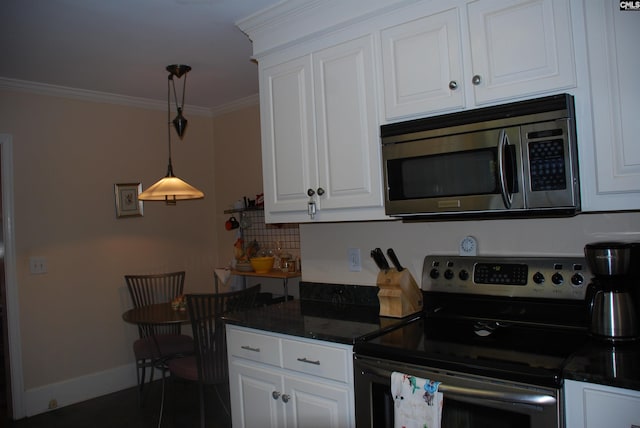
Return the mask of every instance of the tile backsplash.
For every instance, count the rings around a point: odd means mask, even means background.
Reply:
[[[268,248],[275,249],[278,244],[281,250],[290,254],[295,257],[300,255],[300,237],[298,224],[265,224],[264,210],[248,210],[241,213],[241,219],[248,221],[249,226],[243,228],[243,232],[245,245],[247,245],[254,240],[257,241],[261,248]]]

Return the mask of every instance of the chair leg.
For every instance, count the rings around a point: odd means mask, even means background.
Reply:
[[[222,395],[220,393],[219,388],[218,390],[219,385],[214,385],[214,389],[219,399],[221,404],[224,409],[226,414],[230,417],[230,412],[227,406],[226,401]]]
[[[205,428],[206,426],[205,413],[206,415],[205,402],[205,394],[204,385],[202,382],[198,382],[199,389],[200,407],[199,405],[200,411],[200,426],[201,428]]]
[[[139,403],[139,407],[143,407],[144,402],[143,391],[144,383],[146,375],[146,366],[144,360],[138,360],[137,363],[137,371],[136,369],[137,375],[138,387]]]

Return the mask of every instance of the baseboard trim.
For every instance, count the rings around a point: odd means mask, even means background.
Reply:
[[[137,384],[135,364],[129,364],[108,370],[31,389],[25,391],[24,396],[25,409],[27,417],[50,411],[50,401],[55,400],[58,408],[70,405],[132,387]]]

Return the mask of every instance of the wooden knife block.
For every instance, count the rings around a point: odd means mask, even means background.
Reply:
[[[381,271],[377,276],[378,296],[380,307],[380,316],[401,318],[421,311],[423,307],[423,299],[421,290],[416,283],[410,272],[406,268],[399,272],[395,269],[390,269],[387,271]]]

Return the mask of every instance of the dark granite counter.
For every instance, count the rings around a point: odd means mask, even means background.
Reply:
[[[564,372],[565,379],[580,381],[636,390],[640,391],[640,343],[630,343],[613,346],[595,341],[590,341],[587,345],[578,351],[570,360],[566,366]]]
[[[256,329],[295,336],[353,345],[358,339],[362,340],[374,336],[407,321],[409,317],[402,319],[380,317],[377,296],[377,287],[370,287],[309,283],[300,282],[300,300],[293,300],[253,309],[246,312],[230,314],[224,320],[229,323]],[[565,367],[563,376],[568,379],[636,390],[640,389],[640,342],[611,346],[591,339],[586,345],[572,356]]]
[[[379,317],[379,308],[373,307],[345,304],[338,305],[331,303],[312,301],[291,300],[285,302],[258,308],[244,312],[230,314],[225,317],[225,322],[241,326],[278,333],[345,344],[354,344],[357,339],[376,334],[403,321],[402,319]]]
[[[300,300],[293,300],[257,308],[244,312],[230,314],[225,317],[225,322],[251,328],[295,336],[346,344],[353,344],[357,340],[390,328],[406,320],[379,316],[379,306],[377,296],[377,287],[300,282]]]

